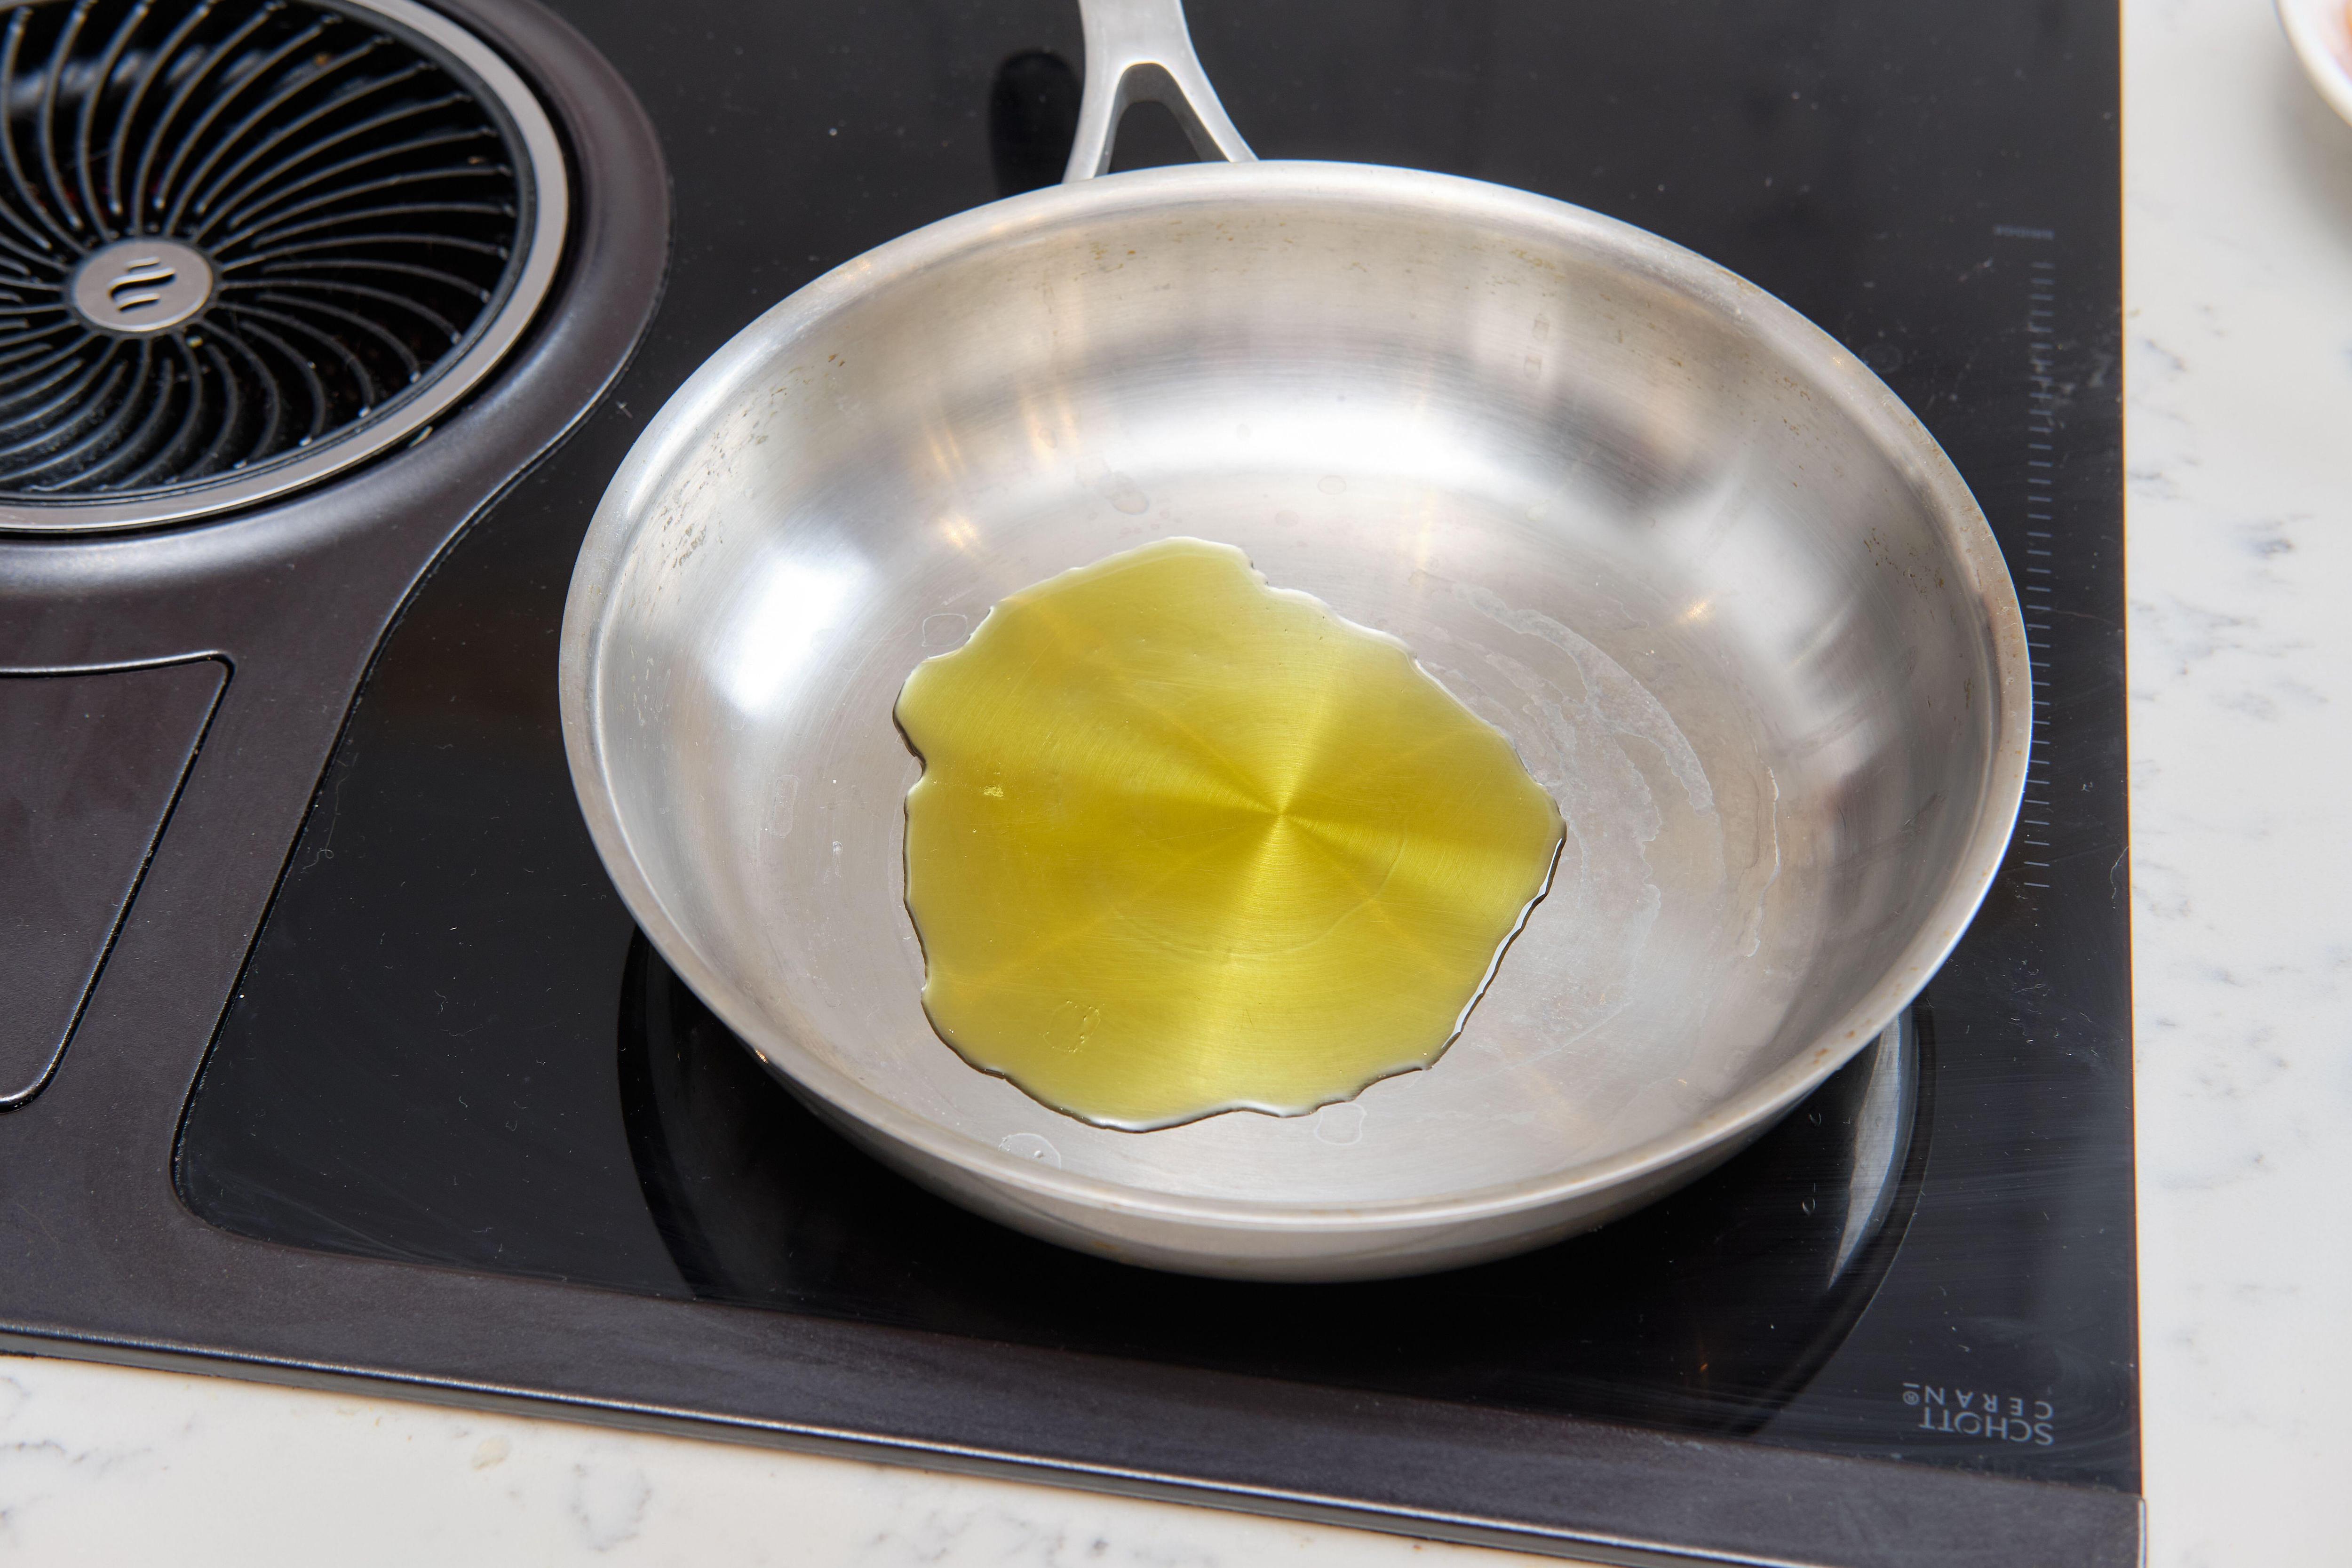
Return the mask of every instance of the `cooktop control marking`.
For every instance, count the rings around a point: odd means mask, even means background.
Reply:
[[[2029,386],[2025,550],[2019,579],[2033,686],[2032,742],[2027,781],[2016,836],[2024,889],[2047,889],[2051,872],[2051,792],[2048,749],[2051,608],[2053,581],[2056,415],[2053,340],[2055,290],[2054,263],[2045,260],[2030,263],[2027,321]]]

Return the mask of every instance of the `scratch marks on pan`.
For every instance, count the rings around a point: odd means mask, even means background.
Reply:
[[[1541,921],[1532,920],[1519,936],[1520,963],[1502,969],[1506,977],[1544,976],[1539,988],[1514,984],[1481,1004],[1508,1009],[1507,1035],[1543,1041],[1537,1057],[1552,1055],[1623,1010],[1633,995],[1635,971],[1664,902],[1646,852],[1666,826],[1659,801],[1628,742],[1644,742],[1693,814],[1713,830],[1714,794],[1695,750],[1659,700],[1603,651],[1549,616],[1515,608],[1486,589],[1456,584],[1454,595],[1481,617],[1535,642],[1506,653],[1475,637],[1454,644],[1447,651],[1486,668],[1443,680],[1472,707],[1514,737],[1531,773],[1559,805],[1570,833]]]
[[[1536,611],[1515,609],[1489,590],[1457,584],[1455,592],[1485,616],[1511,630],[1540,639],[1568,656],[1582,679],[1587,691],[1588,721],[1597,721],[1612,734],[1639,736],[1657,746],[1696,813],[1714,811],[1713,791],[1694,748],[1658,699],[1605,653],[1559,621]]]
[[[1780,790],[1776,772],[1768,767],[1763,770],[1770,789],[1770,800],[1764,818],[1769,868],[1756,885],[1751,896],[1746,900],[1747,911],[1738,950],[1742,958],[1753,958],[1759,950],[1763,936],[1769,896],[1782,869],[1780,827]],[[1759,855],[1757,860],[1760,866],[1766,858]]]

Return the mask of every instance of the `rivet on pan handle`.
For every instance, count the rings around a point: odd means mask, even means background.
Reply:
[[[1161,102],[1172,111],[1201,157],[1239,163],[1256,161],[1223,110],[1195,54],[1180,0],[1080,0],[1086,56],[1086,76],[1078,127],[1064,183],[1073,183],[1098,176],[1109,169],[1118,124],[1129,105],[1140,100]]]

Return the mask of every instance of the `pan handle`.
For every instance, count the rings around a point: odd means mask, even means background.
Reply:
[[[1173,112],[1201,158],[1242,163],[1256,160],[1225,113],[1195,54],[1180,0],[1080,0],[1086,58],[1086,75],[1077,131],[1064,183],[1091,179],[1108,171],[1119,120],[1131,103],[1140,100],[1160,101]]]

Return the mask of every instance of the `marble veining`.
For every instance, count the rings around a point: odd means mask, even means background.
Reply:
[[[2336,1563],[2347,1560],[2337,1493],[2347,1448],[2333,1407],[2352,1367],[2346,1326],[2352,1272],[2352,1054],[2346,1020],[2352,969],[2352,839],[2344,827],[2342,766],[2352,758],[2352,622],[2343,606],[2352,558],[2352,134],[2304,80],[2269,7],[2239,0],[2135,0],[2126,7],[2129,680],[2145,1462],[2155,1568]]]
[[[0,1563],[42,1565],[171,1563],[174,1568],[415,1568],[415,1564],[806,1565],[837,1568],[1500,1568],[1550,1561],[1199,1509],[467,1411],[69,1362],[0,1357]]]

